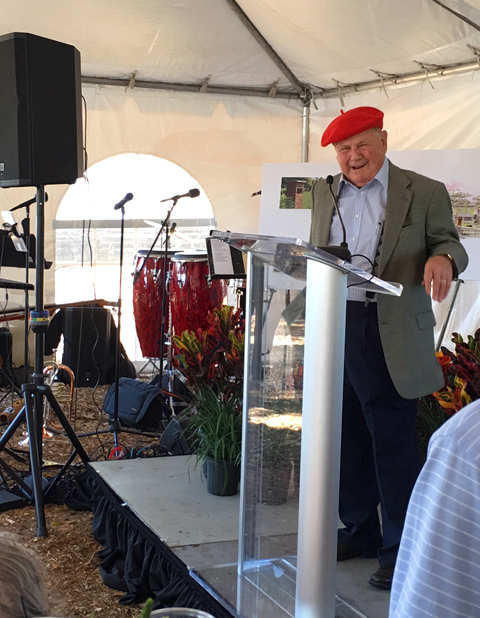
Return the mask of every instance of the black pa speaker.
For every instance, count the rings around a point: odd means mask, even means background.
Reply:
[[[83,173],[80,52],[73,46],[27,33],[12,33],[0,37],[0,187],[33,186],[56,184],[73,184]]]
[[[180,455],[191,454],[191,448],[188,434],[186,430],[187,426],[187,419],[180,417],[171,419],[159,440],[159,446],[162,447],[173,455]]]
[[[13,383],[17,384],[18,382],[12,370],[12,333],[6,328],[0,328],[0,387],[8,387]]]
[[[115,359],[111,336],[111,314],[107,309],[100,307],[69,307],[65,309],[64,326],[64,348],[62,362],[74,372],[77,386],[95,386],[97,383],[101,385],[113,382],[114,378]]]

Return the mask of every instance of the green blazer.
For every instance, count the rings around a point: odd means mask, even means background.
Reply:
[[[389,162],[389,179],[383,240],[380,250],[377,276],[383,280],[401,283],[404,289],[401,298],[377,294],[379,329],[387,365],[395,387],[401,396],[411,399],[430,394],[443,386],[443,374],[435,355],[433,332],[435,321],[430,298],[421,284],[423,277],[425,263],[430,256],[448,253],[453,259],[460,274],[466,267],[469,260],[453,224],[451,202],[444,184],[411,171],[403,170]],[[314,185],[312,193],[312,217],[310,243],[316,246],[327,246],[334,212],[333,200],[325,180],[320,178]],[[340,173],[334,179],[332,188],[336,195],[340,178]]]

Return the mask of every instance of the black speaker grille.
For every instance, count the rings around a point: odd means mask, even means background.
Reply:
[[[15,56],[16,78],[17,108],[17,122],[19,175],[18,177],[22,185],[30,177],[31,163],[31,132],[29,94],[29,85],[27,59],[26,40],[23,38],[15,38]]]
[[[12,115],[12,110],[16,110],[18,106],[18,99],[16,89],[15,66],[15,42],[12,38],[0,41],[0,82],[2,89],[0,96],[0,180],[4,178],[12,178],[19,177],[18,154],[18,125],[16,113]]]
[[[63,363],[72,369],[76,377],[76,386],[92,386],[113,382],[114,366],[114,346],[111,337],[111,325],[112,321],[111,314],[107,309],[96,307],[70,307],[65,309],[64,347],[63,358]]]

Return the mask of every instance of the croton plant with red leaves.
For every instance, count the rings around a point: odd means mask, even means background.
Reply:
[[[466,342],[459,333],[452,333],[452,342],[456,345],[453,352],[444,347],[436,354],[442,369],[445,380],[443,388],[429,396],[419,399],[417,426],[420,446],[425,449],[431,434],[443,424],[446,420],[472,401],[480,398],[480,328],[473,335],[469,335]]]
[[[210,386],[221,400],[228,401],[233,395],[240,401],[242,396],[243,386],[244,334],[245,325],[241,310],[235,310],[232,306],[224,305],[219,309],[215,309],[207,314],[208,328],[194,331],[185,331],[179,336],[173,336],[174,350],[174,364],[185,377],[190,390],[195,394],[199,393],[204,385]]]
[[[478,329],[474,336],[469,335],[467,341],[464,341],[461,335],[457,333],[453,333],[451,342],[455,343],[455,349],[453,353],[444,347],[440,353],[437,353],[445,378],[445,388],[434,394],[444,408],[455,412],[471,401],[478,399],[480,396],[480,329]],[[441,401],[446,402],[449,400],[445,397],[445,392],[452,393],[459,388],[464,391],[464,403],[454,408],[443,405]]]

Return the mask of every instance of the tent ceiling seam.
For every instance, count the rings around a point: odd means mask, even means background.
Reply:
[[[225,0],[230,7],[245,27],[261,47],[293,86],[300,97],[305,97],[305,85],[301,83],[278,54],[245,13],[235,0]]]
[[[480,31],[480,26],[468,18],[454,10],[445,5],[441,2],[438,0],[431,0],[435,3],[441,7],[469,25],[478,31]]]

